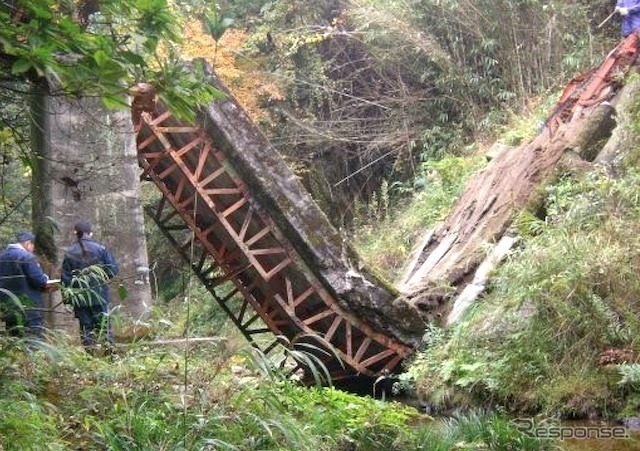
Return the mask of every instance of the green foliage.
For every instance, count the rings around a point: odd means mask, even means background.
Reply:
[[[180,408],[164,396],[152,397],[146,394],[138,394],[134,392],[115,400],[112,410],[106,419],[100,419],[92,415],[85,420],[90,428],[95,428],[96,442],[104,445],[107,449],[116,450],[181,449],[190,449],[184,446],[185,441],[190,442],[194,439],[190,436],[185,437],[183,429],[176,427],[176,421],[180,415]]]
[[[464,91],[459,95],[467,100],[474,99],[483,103],[508,100],[539,92],[553,86],[554,76],[565,80],[578,71],[595,64],[591,31],[584,26],[596,5],[562,1],[548,2],[533,1],[529,2],[495,1],[476,2],[456,1],[416,2],[412,4],[417,21],[428,21],[433,39],[439,43],[464,70],[453,72],[448,82],[463,87]],[[544,38],[545,45],[538,45]]]
[[[636,391],[640,391],[640,364],[635,363],[633,364],[621,364],[617,366],[617,368],[621,376],[619,383],[619,385],[626,386]]]
[[[352,232],[354,244],[360,255],[368,264],[377,269],[389,280],[396,280],[403,265],[407,260],[411,251],[417,240],[438,221],[445,217],[462,191],[468,178],[484,164],[483,159],[464,158],[449,155],[437,161],[427,160],[421,164],[419,174],[411,185],[398,183],[384,186],[378,197],[373,198],[367,209],[359,209]],[[377,198],[382,201],[374,203]]]
[[[556,445],[551,441],[540,440],[530,437],[518,429],[516,424],[503,414],[476,409],[472,409],[464,413],[458,413],[438,420],[430,419],[420,421],[415,429],[414,433],[402,438],[394,443],[395,447],[389,449],[404,449],[432,451],[465,450],[482,450],[486,449],[505,450],[549,450],[556,449]]]
[[[605,199],[603,195],[611,186],[607,180],[605,174],[594,171],[588,175],[586,180],[579,180],[567,175],[560,177],[553,185],[547,186],[545,207],[548,220],[558,224],[562,222],[587,227],[600,227],[607,214],[605,207]],[[587,222],[582,219],[589,219]]]
[[[383,450],[394,449],[393,444],[406,432],[406,423],[417,417],[417,412],[410,408],[352,395],[330,388],[312,388],[306,389],[290,386],[285,400],[287,410],[295,417],[299,417],[304,424],[313,432],[323,434],[329,432],[328,437],[334,442],[334,446],[349,443],[355,450]]]
[[[506,115],[504,109],[500,109],[491,113],[483,122],[483,128],[490,129],[495,128],[495,124],[503,124],[498,127],[499,131],[499,136],[498,141],[507,145],[513,146],[517,146],[530,141],[540,132],[544,124],[544,121],[549,113],[553,108],[560,96],[560,93],[554,91],[550,93],[544,93],[542,98],[537,97],[527,100],[534,105],[524,115],[521,110],[507,110]],[[504,118],[492,119],[494,114],[504,114]]]
[[[215,99],[225,98],[225,94],[219,91],[209,84],[201,60],[196,61],[189,66],[182,62],[174,51],[170,51],[170,57],[156,61],[160,69],[148,75],[150,81],[158,91],[158,95],[164,104],[168,106],[177,117],[188,122],[194,122],[197,111],[197,106],[209,104]]]
[[[0,237],[4,238],[0,246],[4,247],[14,240],[16,230],[30,229],[31,199],[30,192],[24,188],[29,187],[31,162],[27,149],[22,145],[18,145],[18,142],[24,142],[27,136],[26,125],[28,121],[28,110],[21,104],[18,96],[9,90],[4,90],[0,95],[0,101],[4,106],[0,114],[0,156],[2,163],[0,167]]]
[[[50,0],[27,0],[19,2],[23,14],[13,21],[14,10],[0,10],[0,46],[5,60],[11,62],[10,73],[14,78],[24,77],[33,81],[46,78],[52,90],[70,95],[83,94],[99,94],[108,108],[127,107],[128,87],[140,81],[152,83],[169,106],[181,119],[192,120],[199,105],[206,104],[220,93],[208,84],[201,71],[189,72],[184,70],[183,64],[171,60],[167,62],[160,56],[164,48],[169,48],[180,39],[179,27],[180,18],[164,0],[125,1],[100,3],[100,9],[75,11]],[[153,65],[159,65],[161,69],[157,70]]]
[[[261,352],[252,348],[250,354],[251,360],[260,371],[264,375],[274,379],[281,376],[285,368],[299,368],[304,371],[309,383],[313,381],[317,386],[332,385],[331,376],[323,360],[331,360],[340,362],[340,365],[344,368],[339,356],[331,344],[318,335],[301,334],[290,340],[283,336],[278,336],[279,347],[270,354],[276,358],[266,356]]]
[[[421,134],[418,142],[423,150],[420,153],[420,160],[424,162],[437,161],[447,157],[450,150],[454,148],[454,144],[458,142],[459,136],[453,128],[437,125],[435,125],[424,131]]]
[[[355,440],[374,440],[374,434],[382,434],[381,424],[393,424],[396,431],[409,416],[396,406],[378,404],[372,400],[335,392],[330,397],[320,388],[311,391],[280,378],[265,380],[245,367],[243,358],[214,349],[199,348],[184,356],[179,352],[142,343],[130,347],[126,353],[121,352],[113,362],[89,357],[82,349],[60,337],[53,337],[55,344],[65,348],[60,359],[43,359],[43,354],[23,354],[20,348],[4,347],[0,355],[2,408],[0,426],[0,440],[9,449],[64,449],[89,443],[100,448],[117,449],[202,449],[213,445],[216,449],[335,450],[343,430]],[[322,409],[324,419],[333,414],[342,416],[331,422],[318,423],[314,408]],[[350,404],[353,408],[333,412],[334,408]],[[345,418],[349,418],[349,427],[345,430]]]
[[[73,274],[69,286],[61,286],[61,293],[64,303],[74,306],[84,306],[91,305],[92,300],[102,296],[101,292],[94,287],[100,287],[106,284],[109,280],[110,276],[101,265],[96,265],[89,266]]]
[[[263,63],[284,97],[264,104],[271,114],[269,133],[276,146],[294,162],[303,181],[327,211],[344,211],[344,216],[330,215],[338,226],[351,226],[353,205],[366,205],[380,200],[380,192],[385,179],[389,185],[406,184],[419,175],[419,160],[440,158],[446,153],[463,154],[462,147],[480,133],[492,135],[525,109],[536,111],[529,121],[501,132],[505,142],[513,146],[536,134],[541,120],[556,101],[558,92],[575,73],[595,65],[614,43],[618,35],[595,38],[597,21],[608,8],[603,2],[527,1],[366,1],[354,3],[316,2],[311,6],[299,1],[282,0],[265,3],[260,19],[250,15],[251,36],[246,51]],[[545,97],[543,106],[531,108],[531,96]]]
[[[0,304],[0,317],[6,314],[11,314],[15,315],[19,326],[23,325],[23,315],[25,311],[25,308],[33,304],[26,296],[22,295],[19,297],[12,292],[4,288],[0,288],[0,293],[4,298]]]
[[[160,449],[182,450],[203,449],[303,451],[337,451],[348,449],[363,451],[385,451],[391,449],[433,449],[431,443],[449,443],[453,436],[475,443],[483,442],[499,449],[518,443],[516,434],[490,415],[456,419],[461,424],[481,422],[482,427],[454,426],[445,428],[408,406],[349,394],[327,387],[302,387],[285,378],[271,366],[264,372],[255,370],[265,367],[259,354],[237,353],[222,343],[213,347],[200,345],[184,350],[152,343],[138,342],[119,348],[113,359],[96,358],[85,353],[81,346],[64,334],[52,333],[49,338],[54,353],[23,346],[21,342],[0,336],[0,443],[6,449],[90,449],[135,450]]]
[[[172,284],[167,284],[168,281],[162,281],[161,290],[152,308],[154,329],[158,336],[169,338],[191,336],[239,336],[237,329],[230,321],[227,315],[219,306],[209,291],[190,274],[186,267],[183,274],[163,276],[173,280]],[[238,295],[227,301],[233,310],[235,303],[242,302]]]
[[[552,443],[535,439],[518,430],[515,424],[507,418],[494,413],[486,413],[475,409],[466,414],[455,416],[444,421],[442,426],[445,441],[459,449],[480,449],[484,448],[495,449],[542,450],[555,448]]]
[[[67,88],[74,90],[93,85],[96,77],[104,74],[102,81],[109,81],[108,85],[112,87],[120,80],[126,77],[125,67],[129,65],[132,52],[118,40],[112,40],[109,36],[86,32],[68,16],[61,14],[56,2],[45,0],[23,1],[25,20],[12,21],[10,13],[4,12],[1,17],[3,24],[2,45],[3,53],[14,60],[11,71],[13,75],[24,74],[33,69],[41,78],[47,74]],[[103,12],[106,20],[110,19],[118,23],[123,13],[128,15],[136,10],[131,2],[117,2],[121,9],[114,4]],[[139,26],[143,26],[148,22],[144,18],[151,18],[157,16],[148,8],[152,2],[141,2]],[[155,37],[167,30],[165,25],[155,30],[149,30]],[[161,9],[156,9],[158,19],[162,17]],[[146,39],[143,45],[155,48]],[[72,86],[66,80],[71,80],[79,86]],[[112,21],[107,24],[115,25]],[[163,24],[157,21],[157,25]]]
[[[221,17],[219,13],[215,7],[211,11],[207,12],[203,18],[203,24],[206,31],[213,37],[215,41],[219,40],[227,29],[234,23],[234,19],[227,17]]]
[[[639,212],[636,200],[640,194],[637,169],[631,167],[622,177],[612,180],[595,171],[578,180],[566,175],[545,189],[544,219],[520,220],[520,229],[528,229],[521,246],[496,273],[487,296],[444,336],[438,338],[416,357],[407,377],[435,406],[470,405],[480,402],[500,405],[510,409],[576,417],[597,413],[607,416],[624,404],[626,383],[618,384],[620,376],[598,366],[598,353],[611,348],[637,349],[637,337],[640,332],[639,306],[640,286],[637,279],[640,260],[634,251],[639,245],[635,224]],[[633,375],[630,370],[623,380],[631,382]]]
[[[67,449],[65,442],[58,433],[57,417],[59,412],[56,406],[40,396],[50,384],[50,373],[42,362],[55,362],[58,356],[52,348],[43,342],[27,339],[19,339],[4,336],[0,338],[0,447],[7,450],[36,450],[43,449],[60,450]]]
[[[40,401],[23,387],[11,387],[16,394],[10,398],[4,398],[0,400],[0,446],[7,451],[20,450],[31,450],[35,451],[43,449],[53,450],[62,450],[67,449],[66,445],[56,434],[57,425],[55,419],[57,412],[54,406]]]

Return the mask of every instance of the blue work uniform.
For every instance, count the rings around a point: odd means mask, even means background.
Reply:
[[[113,340],[109,315],[110,307],[109,289],[107,281],[115,276],[118,272],[118,266],[112,254],[106,247],[87,237],[83,237],[68,248],[63,258],[61,280],[63,286],[73,288],[73,290],[69,290],[70,298],[64,301],[73,305],[75,316],[79,321],[82,344],[87,348],[92,348],[100,338],[109,346],[113,345]],[[86,272],[86,268],[95,265],[102,269],[101,273]]]
[[[27,250],[21,244],[10,244],[0,255],[0,287],[13,293],[23,306],[17,305],[14,299],[5,292],[0,292],[0,303],[4,312],[4,318],[7,329],[11,335],[20,335],[23,330],[40,337],[44,328],[42,293],[45,289],[49,278],[42,270],[35,255]]]
[[[618,0],[616,4],[616,8],[626,8],[628,12],[627,15],[622,17],[622,34],[625,38],[632,33],[640,27],[640,0]]]

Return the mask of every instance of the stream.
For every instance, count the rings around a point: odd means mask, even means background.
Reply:
[[[610,421],[562,421],[556,426],[545,426],[526,424],[527,419],[514,421],[522,426],[518,428],[539,437],[554,439],[558,449],[565,451],[640,451],[640,417],[631,421],[626,425]],[[340,381],[335,384],[338,389],[362,396],[372,396],[378,399],[386,399],[396,401],[422,410],[417,400],[409,396],[392,394],[393,379],[378,381],[378,384],[374,379],[363,377],[358,377]]]

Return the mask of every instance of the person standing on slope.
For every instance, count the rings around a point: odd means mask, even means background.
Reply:
[[[7,330],[11,336],[22,336],[26,333],[37,338],[42,338],[44,327],[42,293],[47,290],[49,278],[43,271],[34,254],[35,242],[35,235],[30,232],[17,233],[16,243],[10,244],[0,255],[0,288],[14,294],[22,305],[13,305],[11,298],[5,291],[0,293],[0,309],[4,311],[4,318]]]
[[[111,252],[103,245],[93,240],[92,226],[88,221],[77,221],[74,227],[74,232],[76,240],[66,251],[63,259],[61,279],[63,286],[71,289],[66,291],[68,298],[64,301],[73,305],[75,316],[79,322],[82,345],[91,354],[95,354],[98,350],[97,345],[102,344],[106,347],[105,352],[111,353],[114,344],[112,334],[110,316],[110,302],[107,282],[117,274],[118,266]]]

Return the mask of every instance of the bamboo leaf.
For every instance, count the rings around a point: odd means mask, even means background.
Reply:
[[[31,61],[24,59],[19,59],[13,63],[11,67],[11,73],[14,75],[19,75],[24,73],[31,69],[33,67],[33,63]]]

